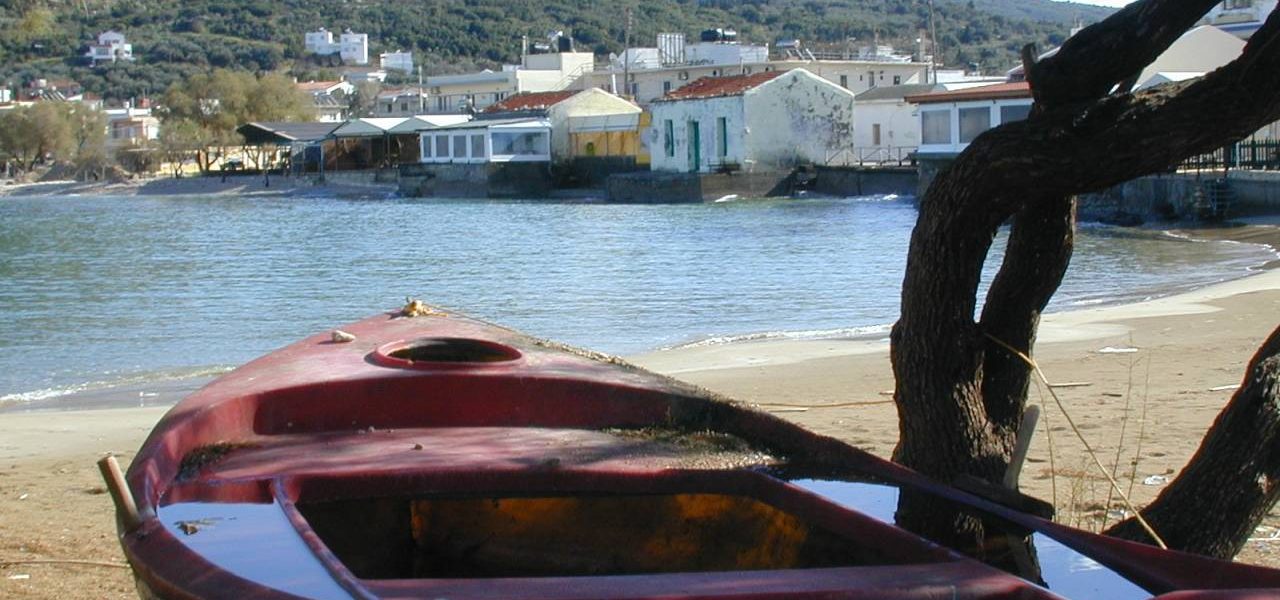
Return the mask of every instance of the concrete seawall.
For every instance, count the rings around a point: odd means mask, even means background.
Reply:
[[[1153,174],[1130,181],[1098,193],[1081,195],[1078,213],[1081,219],[1127,224],[1150,220],[1210,220],[1271,214],[1280,214],[1280,172],[1266,171],[1230,171],[1224,179],[1221,172]]]
[[[507,163],[451,164],[402,164],[399,171],[400,193],[405,196],[432,196],[458,198],[543,198],[549,195],[553,187],[553,180],[548,163],[524,162]]]
[[[917,173],[914,167],[867,168],[863,167],[834,167],[818,166],[816,170],[816,177],[814,181],[813,190],[820,193],[835,196],[858,196],[891,194],[904,195],[915,195],[917,185]]]

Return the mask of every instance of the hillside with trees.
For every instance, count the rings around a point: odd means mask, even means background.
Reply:
[[[0,64],[0,81],[15,87],[35,78],[70,78],[110,100],[157,94],[192,74],[223,68],[256,72],[289,69],[299,76],[318,69],[303,58],[303,34],[322,26],[335,31],[347,28],[369,34],[371,54],[398,49],[413,51],[428,74],[456,72],[518,61],[521,35],[537,39],[552,31],[564,30],[578,40],[580,48],[603,54],[621,51],[627,31],[620,4],[567,0],[445,0],[436,2],[256,0],[2,0],[0,8]],[[929,22],[929,3],[923,0],[663,0],[635,4],[631,35],[635,44],[652,44],[658,32],[682,32],[692,37],[706,27],[736,28],[742,41],[771,44],[781,39],[798,39],[808,43],[878,40],[908,50]],[[948,66],[978,65],[986,72],[998,71],[1016,65],[1018,48],[1030,41],[1046,47],[1061,43],[1075,19],[1093,23],[1109,13],[1108,9],[1040,0],[935,0],[934,15],[941,54]],[[90,66],[83,57],[90,39],[105,30],[121,31],[133,45],[136,62]]]

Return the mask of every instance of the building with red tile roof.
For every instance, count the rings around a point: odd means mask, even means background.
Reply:
[[[544,111],[580,93],[583,90],[560,90],[558,91],[534,92],[520,93],[506,98],[485,108],[483,112],[487,114],[535,111]]]
[[[717,77],[704,77],[672,91],[656,102],[677,100],[700,99],[731,96],[738,96],[765,83],[773,80],[788,71],[768,71],[751,74]]]
[[[854,92],[801,68],[788,71],[770,71],[736,76],[703,78],[670,93],[650,105],[653,116],[649,137],[652,170],[672,172],[786,171],[799,164],[825,163],[828,156],[846,150],[852,142],[854,127]]]

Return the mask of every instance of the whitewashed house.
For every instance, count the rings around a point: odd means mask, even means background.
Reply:
[[[338,38],[336,42],[332,33],[321,26],[317,31],[304,33],[304,49],[308,54],[325,55],[338,54],[344,63],[359,65],[367,65],[369,61],[368,56],[368,34],[353,32],[349,29],[345,30]]]
[[[425,113],[428,96],[422,89],[413,87],[384,89],[379,92],[375,100],[374,115],[378,117],[407,117]]]
[[[1277,0],[1227,0],[1220,3],[1210,10],[1204,19],[1204,23],[1211,25],[1242,39],[1248,39],[1253,33],[1259,29],[1265,20],[1277,7]]]
[[[318,120],[322,122],[342,122],[348,118],[350,110],[350,96],[355,90],[355,86],[348,81],[317,81],[299,82],[294,85],[310,97]]]
[[[1200,26],[1188,31],[1181,36],[1141,72],[1137,80],[1136,90],[1171,81],[1179,81],[1202,75],[1229,63],[1241,55],[1245,45],[1245,41],[1214,26]]]
[[[106,31],[98,35],[96,43],[90,43],[86,55],[94,65],[103,62],[130,61],[134,60],[132,52],[132,45],[128,42],[123,34],[115,31]]]
[[[907,96],[924,94],[945,89],[941,84],[912,84],[906,85],[876,87],[856,95],[855,123],[852,149],[847,156],[836,157],[833,162],[840,164],[877,164],[898,163],[908,160],[910,155],[916,151],[920,141],[920,129],[915,105],[906,100]]]
[[[381,53],[379,63],[382,70],[387,71],[397,71],[402,73],[409,74],[414,71],[414,64],[412,52],[398,51]]]
[[[1029,85],[1024,81],[908,96],[905,101],[918,105],[918,125],[920,133],[918,156],[929,158],[952,158],[960,153],[980,134],[998,125],[1027,118],[1033,101]]]
[[[803,69],[773,71],[727,77],[705,78],[689,84],[652,103],[652,128],[648,134],[652,170],[673,172],[764,171],[788,169],[797,164],[827,162],[828,158],[849,150],[854,132],[854,93]]]
[[[594,88],[582,91],[568,90],[520,94],[509,97],[485,109],[482,118],[509,117],[536,117],[545,118],[551,126],[551,151],[552,161],[561,162],[571,158],[571,122],[591,117],[630,117],[630,123],[636,123],[642,109],[632,102],[600,89]]]

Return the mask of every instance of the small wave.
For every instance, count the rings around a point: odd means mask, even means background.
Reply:
[[[110,389],[124,386],[177,381],[196,378],[217,376],[231,371],[235,367],[227,366],[207,366],[128,374],[112,379],[100,380],[57,386],[29,391],[0,395],[0,405],[16,403],[27,403],[41,401],[85,392]]]
[[[846,338],[864,338],[888,335],[891,329],[892,324],[820,330],[782,331],[772,331],[730,335],[713,336],[685,343],[664,347],[662,350],[694,348],[757,341],[782,340],[812,340]]]

